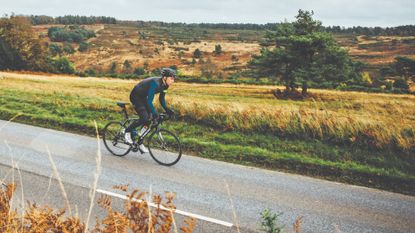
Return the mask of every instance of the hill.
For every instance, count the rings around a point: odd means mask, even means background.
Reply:
[[[118,24],[95,24],[81,26],[95,32],[96,36],[85,41],[89,44],[87,51],[82,52],[76,51],[81,44],[71,42],[71,46],[75,49],[75,53],[67,55],[75,65],[76,69],[83,71],[90,69],[100,72],[108,72],[115,62],[117,72],[124,72],[123,65],[126,59],[131,65],[132,69],[142,67],[150,71],[156,68],[168,66],[177,66],[183,74],[188,75],[200,76],[205,69],[221,77],[228,77],[245,69],[248,62],[253,54],[259,53],[261,43],[266,31],[265,29],[225,29],[204,27],[199,25],[179,25],[173,26],[169,25],[129,23],[122,23]],[[404,56],[415,59],[415,36],[373,36],[339,33],[334,35],[339,44],[348,50],[353,58],[366,64],[366,69],[375,76],[379,75],[380,68],[393,62],[396,56]],[[47,36],[48,27],[65,27],[61,25],[35,25],[35,29],[43,38],[44,42],[53,43]],[[194,58],[194,52],[197,48],[202,52],[201,58]],[[217,44],[222,48],[220,53],[214,53]],[[64,47],[64,42],[53,42],[60,45]]]

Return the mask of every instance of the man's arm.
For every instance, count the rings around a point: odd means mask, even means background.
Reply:
[[[166,112],[169,110],[169,109],[166,104],[165,98],[165,94],[166,90],[162,91],[161,91],[159,95],[159,100],[161,105]]]
[[[147,104],[151,111],[151,112],[154,116],[158,114],[157,113],[152,103],[152,102],[154,98],[155,93],[157,86],[156,82],[154,81],[155,80],[151,81],[149,89],[147,95]]]

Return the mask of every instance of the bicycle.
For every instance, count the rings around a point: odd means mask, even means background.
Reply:
[[[122,121],[111,121],[105,126],[102,132],[102,136],[105,146],[113,155],[120,156],[125,156],[131,151],[135,152],[139,151],[139,145],[144,142],[147,135],[150,135],[146,141],[149,152],[152,158],[159,164],[166,166],[171,166],[175,164],[180,160],[182,153],[181,143],[178,137],[173,133],[168,130],[161,127],[163,122],[172,118],[168,115],[161,112],[157,121],[151,121],[146,131],[141,135],[137,134],[137,129],[132,129],[132,138],[134,143],[132,144],[127,143],[124,138],[126,127],[134,121],[140,120],[138,117],[129,118],[126,108],[127,103],[121,102],[117,102],[117,106],[121,107],[124,118]]]

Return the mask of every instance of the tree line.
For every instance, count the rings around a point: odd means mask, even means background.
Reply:
[[[351,27],[345,28],[347,27],[333,26],[325,27],[325,30],[332,33],[339,34],[354,34],[358,35],[377,36],[414,36],[415,34],[415,25],[404,25],[406,26],[388,27],[384,28],[380,27],[360,27],[362,26]]]
[[[56,17],[52,17],[43,15],[30,15],[32,16],[28,16],[28,17],[33,25],[52,24],[61,24],[65,25],[72,24],[84,24],[88,25],[93,24],[116,24],[117,20],[116,19],[112,17],[100,16],[89,16],[69,15]]]
[[[149,27],[153,26],[166,27],[194,27],[210,29],[244,30],[273,30],[279,23],[254,24],[252,23],[189,23],[191,24],[184,23],[179,23],[169,22],[171,23],[156,21],[143,21],[139,20],[135,21],[127,21],[117,20],[113,17],[99,16],[89,16],[69,15],[56,17],[52,17],[43,15],[31,15],[29,17],[33,25],[48,24],[110,24],[124,23],[125,24],[133,24],[139,26],[145,26]],[[374,36],[390,36],[394,35],[403,36],[415,36],[415,25],[402,25],[404,26],[390,27],[368,27],[356,26],[352,27],[330,26],[322,27],[325,31],[337,34],[350,34]]]
[[[170,23],[155,21],[128,21],[131,25],[131,23],[141,26],[152,27],[150,26],[167,27],[188,27],[190,28],[195,27],[209,29],[216,29],[239,30],[272,30],[276,27],[282,23],[253,24],[249,23],[193,23],[189,24],[183,23]],[[406,26],[388,27],[366,27],[358,26],[352,27],[330,26],[325,27],[321,25],[321,28],[325,31],[337,34],[354,34],[358,35],[379,36],[381,35],[386,36],[396,35],[401,36],[415,36],[415,25],[404,25]],[[119,23],[123,23],[127,21],[119,21]]]

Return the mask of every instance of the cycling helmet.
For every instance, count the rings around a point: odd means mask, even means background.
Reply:
[[[161,71],[161,76],[164,77],[171,77],[176,78],[176,71],[170,68],[163,68]]]

